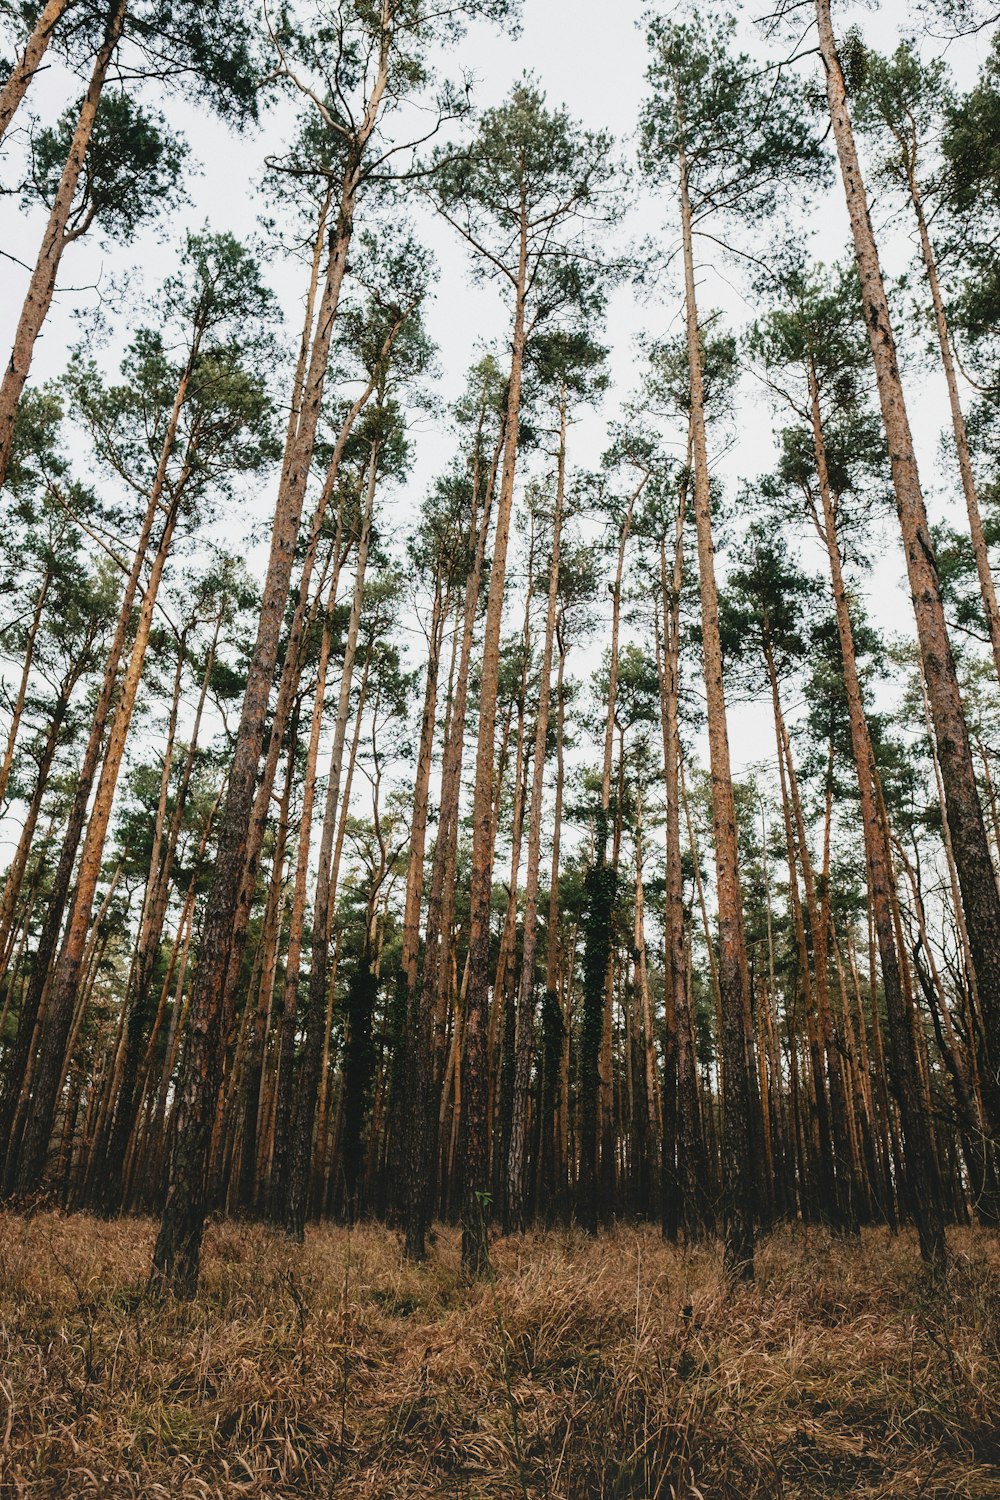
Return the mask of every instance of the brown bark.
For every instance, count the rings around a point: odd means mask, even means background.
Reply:
[[[451,607],[451,591],[445,587],[442,562],[439,558],[435,570],[421,726],[415,775],[404,908],[399,999],[399,1019],[392,1059],[387,1102],[388,1122],[387,1159],[383,1165],[390,1178],[389,1192],[394,1215],[405,1218],[409,1188],[407,1175],[415,1096],[415,1071],[420,1065],[420,991],[418,969],[420,938],[420,919],[425,883],[426,845],[434,741],[437,724],[438,686],[445,631]],[[453,637],[452,662],[454,666],[456,642]]]
[[[310,981],[303,1053],[296,1086],[296,1106],[285,1211],[285,1227],[296,1238],[302,1240],[308,1203],[314,1129],[323,1053],[323,1022],[326,1011],[330,928],[333,891],[333,855],[353,673],[359,632],[378,472],[379,446],[373,441],[370,451],[362,521],[358,544],[353,595],[345,647],[328,780],[311,927]]]
[[[664,1228],[669,1237],[681,1226],[689,1240],[696,1239],[711,1228],[712,1212],[707,1190],[707,1167],[699,1108],[697,1072],[688,990],[688,973],[680,834],[679,737],[680,647],[680,605],[683,574],[683,542],[688,483],[687,477],[679,488],[672,565],[669,569],[665,536],[660,542],[660,605],[656,628],[666,797],[665,837],[666,841],[666,983],[670,992],[675,1034],[677,1103],[675,1111],[677,1130],[675,1178],[680,1194],[679,1214],[674,1212],[670,1200],[675,1182],[664,1182]],[[668,1134],[664,1136],[664,1169],[674,1145]]]
[[[84,233],[90,222],[90,214],[71,232],[68,227],[74,199],[90,141],[106,77],[124,25],[127,0],[114,0],[109,7],[102,44],[97,53],[88,88],[82,103],[65,165],[53,202],[39,252],[19,319],[9,363],[0,388],[0,487],[6,478],[18,405],[29,372],[35,343],[50,308],[62,253],[67,244]]]
[[[306,911],[308,865],[314,807],[319,745],[326,699],[326,684],[331,641],[331,619],[336,597],[335,586],[330,589],[321,640],[304,778],[292,900],[286,954],[275,1090],[275,1107],[270,1171],[269,1216],[278,1221],[282,1218],[287,1187],[287,1160],[292,1119],[294,1058],[302,943]]]
[[[22,1008],[16,1040],[9,1063],[4,1095],[0,1103],[0,1142],[6,1142],[4,1189],[12,1189],[18,1163],[19,1138],[13,1124],[18,1102],[24,1088],[39,1021],[48,990],[52,965],[87,811],[133,609],[158,508],[159,490],[149,498],[106,660],[101,685],[48,898],[46,914],[36,949],[30,986]]]
[[[119,1037],[106,1107],[98,1121],[90,1163],[91,1178],[99,1177],[98,1196],[107,1206],[117,1206],[121,1159],[131,1126],[130,1111],[142,1040],[143,1009],[140,1001],[145,997],[162,925],[153,931],[154,910],[157,904],[162,848],[166,827],[166,815],[182,684],[187,655],[186,631],[179,639],[153,835],[153,839],[134,954],[120,1017]],[[112,1117],[118,1122],[114,1132],[116,1150],[111,1151]]]
[[[424,964],[420,995],[419,1031],[415,1068],[409,1180],[406,1209],[406,1255],[417,1260],[424,1258],[426,1231],[431,1210],[433,1166],[437,1153],[439,1110],[435,1107],[434,1089],[441,1084],[438,1054],[443,1051],[443,1038],[438,1033],[439,998],[445,993],[451,966],[451,933],[454,890],[451,875],[457,843],[459,802],[472,644],[497,474],[505,444],[504,425],[500,429],[485,480],[480,473],[481,418],[474,457],[471,536],[475,538],[473,563],[466,581],[461,644],[454,700],[451,704],[442,759],[439,813],[426,918]]]
[[[10,958],[18,923],[18,902],[33,845],[44,794],[48,786],[52,767],[61,739],[65,719],[73,692],[86,667],[86,656],[80,655],[61,684],[52,707],[41,752],[38,758],[36,775],[15,854],[7,871],[0,900],[0,975],[8,979]]]
[[[731,771],[714,558],[700,331],[696,301],[691,216],[686,159],[682,150],[679,161],[690,398],[691,443],[694,468],[694,511],[697,530],[704,674],[707,705],[719,928],[719,980],[722,1012],[723,1090],[723,1212],[726,1268],[730,1275],[752,1279],[754,1257],[753,1194],[754,1169],[745,1017],[749,1001],[745,991],[746,963],[735,802]]]
[[[45,602],[52,579],[52,565],[47,563],[36,599],[31,622],[28,632],[23,666],[11,712],[11,719],[2,763],[0,763],[0,803],[4,801],[12,767],[15,746],[25,703],[34,655],[34,651]]]
[[[527,213],[522,189],[510,376],[507,393],[503,466],[498,501],[483,648],[473,814],[473,832],[470,889],[469,980],[465,1012],[461,1078],[463,1143],[462,1264],[467,1272],[480,1275],[489,1265],[486,1197],[489,1185],[488,1105],[489,1095],[487,1033],[489,974],[489,942],[493,857],[493,791],[496,712],[500,657],[500,639],[507,554],[519,434],[522,375],[526,339]]]
[[[819,1039],[825,1059],[829,1093],[829,1124],[824,1121],[826,1090],[822,1075],[822,1063],[816,1078],[817,1099],[824,1099],[820,1117],[821,1149],[830,1156],[823,1164],[830,1177],[826,1186],[831,1195],[824,1211],[831,1212],[840,1226],[853,1232],[857,1227],[846,1098],[840,1049],[834,1026],[829,990],[829,955],[826,915],[818,896],[791,743],[780,702],[777,669],[765,622],[765,656],[771,689],[776,731],[783,763],[782,774],[787,774],[788,790],[813,946],[813,993],[815,997]],[[809,963],[804,931],[799,933],[800,961]]]
[[[793,771],[778,692],[776,675],[772,671],[770,680],[778,755],[779,782],[788,862],[788,887],[793,929],[795,934],[798,964],[798,980],[805,1009],[818,1137],[819,1163],[820,1212],[824,1217],[835,1211],[836,1187],[833,1140],[828,1093],[815,1017],[814,985],[799,882],[796,834],[788,774]]]
[[[181,473],[168,488],[167,471],[197,349],[195,344],[177,389],[165,433],[148,505],[166,510],[163,528],[144,591],[134,638],[113,715],[105,754],[83,843],[78,874],[63,948],[55,974],[47,1024],[42,1038],[29,1113],[22,1144],[17,1183],[20,1192],[32,1192],[43,1175],[58,1094],[64,1079],[63,1064],[87,935],[117,783],[148,646],[157,596],[169,553],[197,437],[192,433]]]
[[[528,1115],[530,1099],[530,1073],[535,1050],[535,962],[537,948],[545,756],[548,728],[552,664],[559,591],[561,537],[566,477],[566,390],[562,387],[559,404],[559,439],[556,489],[545,627],[532,758],[521,977],[517,1005],[515,1044],[515,1067],[507,1177],[507,1217],[510,1224],[523,1228],[526,1212]]]
[[[842,172],[883,419],[890,454],[893,483],[928,694],[947,801],[946,810],[984,1016],[986,1036],[981,1068],[993,1119],[1000,1117],[1000,966],[1000,904],[975,777],[973,759],[912,440],[883,279],[855,145],[843,74],[832,29],[829,0],[817,0],[818,41],[826,73],[827,99]]]
[[[965,421],[959,393],[956,368],[938,273],[936,258],[911,157],[907,156],[907,181],[918,229],[921,251],[929,286],[940,353],[946,381],[953,432],[974,555],[995,668],[1000,679],[1000,610],[982,522]]]
[[[222,1001],[222,1013],[231,1018],[243,958],[256,881],[259,857],[269,822],[275,775],[302,669],[304,640],[318,608],[323,582],[310,598],[310,588],[326,515],[339,476],[348,439],[376,386],[373,375],[345,417],[332,452],[322,489],[314,509],[280,673],[275,706],[262,769],[249,822],[249,835],[245,849],[242,887],[231,932]],[[334,585],[351,543],[342,549],[342,513],[338,513],[335,537],[331,552]],[[406,317],[401,315],[385,341],[379,356],[384,359]]]
[[[298,421],[288,443],[275,515],[257,635],[241,715],[220,830],[215,875],[209,896],[191,1010],[188,1045],[178,1089],[177,1118],[167,1195],[153,1259],[153,1278],[182,1294],[192,1296],[196,1286],[205,1213],[206,1176],[211,1129],[222,1071],[222,1046],[226,1031],[224,993],[233,929],[249,896],[244,878],[262,738],[305,495],[322,404],[333,327],[347,261],[365,146],[375,125],[386,81],[384,59],[346,165]]]
[[[928,1119],[923,1111],[918,1070],[891,905],[892,871],[885,831],[878,812],[874,786],[875,769],[865,717],[837,530],[836,508],[829,480],[815,370],[809,367],[812,432],[822,508],[821,532],[829,559],[852,742],[860,795],[869,891],[881,963],[892,1050],[892,1083],[898,1100],[906,1150],[907,1175],[911,1203],[924,1259],[932,1266],[943,1266],[946,1256],[944,1228],[934,1187],[935,1174]]]
[[[40,66],[53,35],[63,14],[74,0],[47,0],[37,18],[31,32],[0,93],[0,139],[1,141]]]

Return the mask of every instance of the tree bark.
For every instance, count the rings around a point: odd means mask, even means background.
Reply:
[[[358,545],[354,587],[346,641],[328,781],[311,928],[310,984],[303,1051],[296,1086],[296,1104],[285,1212],[285,1226],[294,1239],[303,1240],[308,1201],[314,1128],[323,1053],[323,1026],[326,1010],[334,842],[353,674],[364,594],[364,587],[378,473],[378,443],[371,444],[363,516]]]
[[[1000,1101],[1000,902],[976,783],[970,741],[946,621],[935,557],[919,478],[883,279],[855,145],[843,74],[831,25],[830,0],[816,0],[820,50],[825,69],[828,104],[843,178],[884,425],[890,453],[892,475],[921,652],[947,802],[947,815],[984,1016],[986,1035],[982,1071],[992,1101]]]
[[[289,437],[274,521],[257,635],[240,720],[219,835],[215,874],[209,895],[191,1006],[188,1041],[179,1086],[168,1192],[153,1257],[152,1279],[182,1295],[193,1296],[196,1287],[206,1204],[206,1178],[211,1132],[222,1071],[222,1048],[226,1030],[224,995],[233,931],[250,896],[244,878],[263,733],[300,522],[322,404],[332,333],[347,261],[366,135],[355,142],[345,172],[298,422]],[[383,68],[362,127],[372,133],[385,83]]]
[[[0,388],[0,487],[4,482],[11,453],[15,419],[21,395],[28,376],[36,340],[50,308],[62,253],[65,246],[83,230],[67,231],[73,202],[89,145],[106,77],[124,25],[127,0],[114,0],[109,9],[102,44],[96,56],[88,88],[82,103],[64,169],[58,186],[16,331],[9,363]]]
[[[699,1110],[697,1071],[689,1003],[680,832],[680,803],[679,780],[680,603],[683,569],[683,536],[687,497],[687,479],[679,490],[672,571],[668,572],[666,539],[660,539],[660,581],[662,625],[656,633],[660,643],[660,694],[666,800],[665,836],[666,840],[666,982],[670,987],[676,1035],[677,1119],[676,1176],[680,1189],[680,1218],[687,1240],[696,1240],[711,1229],[713,1215],[707,1192],[708,1173]],[[670,1237],[675,1219],[669,1201],[674,1184],[673,1173],[663,1188],[664,1230]],[[675,1143],[664,1137],[664,1172]]]
[[[522,376],[526,337],[527,215],[522,191],[510,376],[507,391],[503,466],[498,501],[483,648],[473,816],[473,835],[470,880],[469,976],[464,1025],[464,1045],[461,1062],[463,1157],[462,1234],[462,1266],[468,1274],[483,1274],[489,1266],[488,1231],[489,1146],[488,1118],[489,1092],[487,1039],[489,972],[489,944],[493,857],[493,790],[496,712],[500,656],[500,641],[507,553],[519,435]]]
[[[892,1054],[892,1080],[899,1105],[906,1150],[906,1169],[911,1203],[924,1260],[933,1267],[942,1267],[946,1260],[945,1231],[935,1188],[936,1178],[928,1119],[923,1111],[918,1070],[893,921],[890,887],[892,878],[888,846],[876,803],[871,745],[864,712],[836,525],[836,512],[829,479],[815,370],[810,367],[811,423],[823,515],[822,533],[829,559],[850,724],[853,754],[858,778],[869,890],[881,963]]]
[[[439,1085],[437,1019],[440,998],[446,989],[451,961],[451,925],[455,891],[450,876],[456,845],[471,654],[497,472],[505,445],[505,425],[501,425],[486,478],[478,517],[480,478],[479,447],[481,423],[473,462],[473,503],[470,530],[475,539],[473,563],[466,581],[461,645],[455,694],[445,732],[438,819],[425,929],[424,963],[420,995],[419,1031],[413,1080],[414,1085],[409,1180],[406,1207],[406,1255],[413,1260],[422,1260],[433,1194],[434,1164],[437,1155],[439,1113],[434,1089]]]
[[[523,930],[523,947],[515,1039],[515,1069],[507,1179],[507,1215],[510,1225],[523,1228],[526,1215],[528,1114],[530,1099],[530,1073],[535,1050],[535,961],[537,948],[545,757],[548,728],[552,665],[559,592],[561,539],[566,475],[566,390],[563,384],[559,404],[559,448],[546,617],[533,750]]]
[[[17,1184],[22,1194],[34,1190],[43,1176],[58,1095],[64,1080],[63,1066],[86,942],[114,797],[152,625],[154,607],[178,515],[180,501],[179,492],[171,497],[164,527],[143,596],[135,636],[111,726],[106,752],[82,849],[78,876],[64,946],[54,978],[48,1018],[39,1052],[29,1112],[23,1138]]]
[[[921,251],[929,286],[941,359],[946,381],[953,432],[974,555],[996,673],[1000,679],[1000,610],[982,522],[965,421],[958,388],[957,375],[934,251],[924,211],[921,193],[912,164],[908,162],[907,175],[911,200],[917,222]]]
[[[698,544],[703,659],[707,706],[719,927],[719,978],[722,1018],[723,1084],[723,1201],[724,1261],[728,1275],[751,1280],[754,1271],[753,1158],[745,1017],[748,1001],[745,991],[746,963],[736,815],[727,727],[712,524],[702,369],[701,340],[696,301],[690,200],[686,159],[682,151],[679,164],[690,397],[691,444],[694,467],[694,507]]]
[[[47,0],[36,20],[23,50],[17,59],[0,93],[0,139],[1,141],[40,66],[53,35],[63,14],[74,0]]]

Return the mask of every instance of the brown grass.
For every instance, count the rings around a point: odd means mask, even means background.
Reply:
[[[714,1249],[686,1255],[665,1248],[652,1228],[589,1241],[575,1234],[525,1235],[496,1244],[496,1284],[463,1284],[455,1234],[443,1230],[427,1266],[408,1266],[393,1235],[379,1227],[315,1230],[302,1249],[258,1226],[219,1225],[208,1237],[201,1293],[193,1304],[149,1301],[144,1290],[153,1226],[46,1214],[29,1219],[0,1215],[0,1496],[281,1500],[285,1497],[510,1497],[514,1500],[659,1497],[663,1500],[844,1496],[937,1500],[1000,1496],[1000,1243],[985,1234],[955,1233],[953,1269],[940,1287],[922,1281],[913,1240],[867,1232],[861,1247],[835,1243],[822,1233],[782,1231],[762,1248],[757,1285],[726,1293]]]

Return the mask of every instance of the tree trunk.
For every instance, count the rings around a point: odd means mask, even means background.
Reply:
[[[687,495],[687,479],[678,494],[673,564],[669,575],[665,537],[660,543],[660,579],[662,627],[655,632],[661,644],[659,677],[666,799],[665,835],[666,839],[666,982],[670,987],[676,1034],[677,1128],[676,1146],[667,1135],[664,1142],[664,1172],[669,1167],[668,1154],[676,1149],[676,1180],[680,1187],[680,1216],[687,1239],[696,1240],[711,1228],[713,1215],[707,1191],[708,1173],[699,1111],[697,1065],[692,1043],[693,1031],[689,1003],[680,831],[680,802],[679,779],[680,604],[683,570],[683,540]],[[674,1219],[670,1203],[674,1180],[663,1184],[664,1229],[670,1238]]]
[[[556,630],[559,658],[556,676],[556,775],[548,905],[545,979],[542,1018],[541,1076],[539,1094],[539,1160],[536,1175],[536,1200],[546,1217],[551,1218],[553,1209],[565,1196],[565,1155],[559,1150],[562,1101],[562,1066],[566,1037],[559,991],[560,856],[565,772],[564,737],[565,707],[565,666],[567,651],[562,619],[557,619]]]
[[[214,877],[209,894],[192,998],[188,1042],[177,1092],[176,1125],[166,1200],[153,1257],[152,1278],[181,1295],[193,1296],[196,1287],[206,1204],[206,1176],[211,1133],[223,1063],[222,1048],[226,1031],[224,991],[233,930],[238,921],[240,904],[250,900],[244,877],[263,732],[289,588],[302,507],[313,456],[333,330],[350,245],[355,202],[361,174],[362,143],[350,155],[343,182],[337,223],[331,237],[331,249],[296,432],[290,435],[275,514],[256,642],[245,692],[220,829]]]
[[[462,1264],[465,1271],[476,1276],[486,1271],[489,1265],[488,1232],[489,1143],[488,1128],[489,1091],[487,1033],[489,974],[489,945],[493,857],[493,790],[496,712],[505,575],[519,434],[522,375],[526,338],[527,216],[522,193],[518,269],[516,283],[511,365],[506,404],[505,441],[484,636],[473,814],[473,836],[470,884],[469,978],[465,1015],[461,1074],[463,1151]]]
[[[18,1172],[18,1189],[23,1193],[32,1192],[43,1176],[57,1100],[64,1079],[63,1066],[84,952],[116,787],[149,639],[156,599],[178,516],[183,483],[180,479],[170,500],[164,527],[145,589],[135,635],[111,725],[106,752],[84,841],[66,937],[55,975],[47,1023],[40,1048]],[[166,440],[157,478],[164,476],[168,450]],[[174,411],[179,416],[184,381]]]
[[[690,396],[691,445],[694,464],[694,506],[698,543],[703,658],[708,722],[719,927],[719,979],[722,1015],[723,1087],[723,1211],[726,1269],[730,1275],[750,1280],[754,1270],[753,1186],[755,1173],[752,1155],[753,1123],[751,1119],[745,1017],[748,1001],[745,991],[746,965],[735,802],[730,761],[715,569],[702,371],[701,339],[696,302],[691,217],[686,158],[680,157],[681,205]]]
[[[947,801],[947,815],[987,1033],[981,1071],[992,1103],[991,1118],[1000,1118],[1000,968],[1000,901],[975,779],[973,759],[918,472],[881,269],[853,135],[843,74],[832,29],[829,0],[816,0],[820,50],[825,68],[828,102],[844,184],[883,419],[891,460],[892,476],[928,694]]]
[[[815,372],[810,367],[811,422],[823,514],[822,532],[829,558],[852,741],[860,795],[869,890],[882,970],[893,1062],[892,1079],[899,1107],[906,1148],[906,1165],[911,1203],[924,1260],[933,1267],[943,1266],[946,1259],[945,1232],[936,1193],[933,1156],[928,1120],[923,1112],[918,1071],[893,922],[890,888],[892,877],[888,846],[876,803],[871,745],[865,718],[836,525],[836,511],[830,487]]]
[[[0,388],[0,487],[5,480],[11,453],[15,419],[21,395],[29,372],[36,340],[50,308],[62,253],[65,247],[81,230],[68,233],[67,229],[77,187],[90,141],[107,73],[120,38],[125,18],[127,0],[114,0],[109,9],[102,44],[96,56],[88,88],[82,103],[64,169],[58,186],[16,331],[9,363]]]
[[[15,746],[23,712],[34,655],[34,650],[45,602],[52,579],[52,564],[47,564],[37,596],[26,643],[25,655],[17,691],[11,713],[11,719],[2,763],[0,763],[0,805],[5,797],[13,762]]]
[[[292,1119],[295,1047],[302,940],[305,921],[308,869],[320,737],[325,706],[326,686],[331,640],[332,614],[336,599],[335,579],[328,598],[321,640],[304,778],[290,922],[286,954],[278,1051],[268,1216],[276,1222],[282,1221],[287,1190],[288,1157]]]
[[[434,1095],[439,1081],[436,1059],[438,1047],[437,1022],[439,999],[446,987],[451,960],[451,920],[455,895],[449,873],[456,844],[471,654],[497,471],[505,444],[505,423],[497,438],[484,488],[481,514],[477,517],[480,478],[478,446],[482,431],[478,434],[473,473],[473,511],[469,526],[475,538],[474,560],[466,582],[461,645],[455,696],[446,730],[442,762],[439,813],[425,930],[424,970],[421,983],[418,1043],[413,1078],[413,1101],[406,1215],[406,1255],[417,1261],[425,1258],[425,1241],[433,1194],[434,1164],[437,1154],[439,1113]]]
[[[361,614],[378,471],[378,443],[371,444],[362,524],[359,538],[354,587],[346,641],[328,781],[311,928],[310,985],[303,1052],[296,1085],[296,1105],[285,1213],[286,1228],[295,1239],[302,1241],[308,1204],[315,1117],[323,1054],[323,1026],[326,1009],[334,843],[353,674]]]
[[[47,0],[37,18],[25,45],[0,93],[0,141],[2,139],[39,68],[60,19],[73,0]]]
[[[523,1228],[526,1212],[528,1114],[530,1098],[530,1074],[535,1051],[535,962],[537,946],[545,758],[548,728],[552,664],[559,592],[561,535],[566,476],[566,385],[560,392],[557,476],[546,617],[533,750],[523,930],[522,966],[517,1008],[516,1053],[507,1180],[507,1214],[510,1225]]]
[[[80,840],[83,831],[119,669],[152,530],[158,511],[159,487],[154,487],[147,505],[109,651],[58,860],[47,902],[46,914],[35,952],[31,981],[19,1021],[18,1032],[9,1062],[4,1094],[0,1103],[0,1142],[6,1142],[4,1191],[13,1189],[19,1158],[19,1138],[13,1124],[33,1049],[33,1042],[45,999]]]
[[[952,351],[935,256],[924,211],[921,193],[911,166],[908,170],[908,184],[918,227],[921,250],[929,285],[941,358],[946,380],[952,424],[974,555],[996,672],[1000,679],[1000,610],[982,523],[965,422],[959,394],[955,361]]]

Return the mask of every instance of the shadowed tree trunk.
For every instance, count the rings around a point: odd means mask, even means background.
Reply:
[[[868,884],[881,963],[892,1052],[891,1080],[899,1105],[906,1152],[909,1195],[924,1260],[933,1267],[942,1267],[946,1259],[945,1231],[936,1189],[936,1174],[928,1119],[923,1108],[909,1006],[904,990],[891,906],[891,863],[883,824],[879,817],[875,795],[871,743],[865,719],[837,531],[834,499],[830,486],[815,371],[810,369],[811,422],[822,509],[821,533],[826,544],[830,566],[851,733],[861,804]]]
[[[232,934],[241,897],[246,901],[244,873],[261,743],[303,504],[322,401],[333,324],[346,265],[360,165],[355,158],[346,175],[317,322],[298,429],[290,441],[275,516],[258,629],[220,826],[215,873],[208,901],[191,1006],[187,1044],[179,1084],[169,1186],[153,1260],[153,1278],[185,1296],[195,1294],[206,1205],[206,1177],[211,1133],[222,1070],[222,1045],[227,1030],[223,997]]]
[[[530,1073],[535,1051],[535,962],[537,945],[545,757],[548,730],[552,664],[559,591],[560,550],[566,475],[566,391],[563,385],[559,405],[559,443],[547,605],[532,762],[521,976],[517,1008],[515,1052],[515,1069],[507,1180],[507,1219],[512,1226],[524,1227],[526,1210],[528,1115],[530,1099]]]
[[[981,1068],[992,1120],[1000,1119],[1000,900],[976,784],[971,746],[947,627],[939,579],[914,450],[882,273],[855,145],[844,80],[833,31],[829,0],[816,0],[820,52],[825,70],[828,104],[843,179],[882,414],[891,460],[892,478],[920,644],[923,675],[925,679],[946,796],[946,811],[985,1022],[985,1040]]]
[[[719,948],[718,966],[722,1024],[723,1082],[723,1212],[726,1268],[730,1275],[752,1279],[754,1267],[753,1146],[745,1016],[749,1000],[745,993],[746,962],[735,801],[733,791],[723,678],[704,405],[701,340],[696,300],[691,218],[686,157],[680,152],[681,214],[684,261],[687,346],[690,383],[691,444],[694,472],[694,511],[697,531],[703,656],[709,739],[718,908]]]

